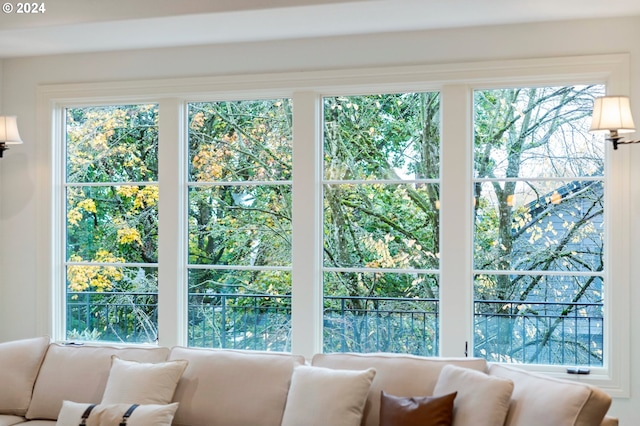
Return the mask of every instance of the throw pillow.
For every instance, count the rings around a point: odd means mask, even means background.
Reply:
[[[328,426],[359,426],[360,424],[367,396],[375,373],[374,368],[361,371],[351,370],[335,370],[326,368],[307,366],[300,366],[295,368],[292,376],[291,383],[281,426]]]
[[[26,339],[0,343],[0,414],[22,416],[26,414],[32,395],[34,384],[49,344],[49,337],[37,337],[39,338]]]
[[[447,365],[442,369],[434,390],[434,396],[440,396],[445,395],[458,391],[454,404],[453,426],[492,426],[504,424],[509,408],[514,385],[511,380],[490,376],[482,372],[463,368],[452,365]]]
[[[113,355],[111,368],[101,403],[106,404],[126,403],[131,404],[167,404],[171,402],[178,383],[188,363],[185,359],[158,363],[146,363],[123,360]]]
[[[380,415],[380,426],[451,426],[453,417],[454,400],[456,396],[457,392],[439,397],[422,396],[414,397],[403,397],[391,395],[381,391]]]
[[[133,410],[127,420],[127,424],[134,426],[171,426],[174,415],[178,407],[178,402],[166,405],[139,405]],[[132,404],[100,404],[94,406],[86,419],[86,426],[118,425],[122,420],[125,413],[130,409]],[[81,422],[82,416],[91,404],[85,403],[78,403],[64,400],[55,426],[78,426]]]

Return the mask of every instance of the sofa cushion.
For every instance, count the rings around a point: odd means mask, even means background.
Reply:
[[[456,396],[456,392],[451,394],[438,397],[431,397],[427,396],[417,397],[400,397],[387,394],[383,391],[381,392],[380,426],[452,426],[454,402]]]
[[[17,424],[23,423],[25,420],[25,418],[18,416],[10,415],[6,415],[0,414],[0,426],[11,426]]]
[[[127,419],[126,423],[136,426],[170,426],[178,405],[177,403],[163,405],[151,404],[138,405]],[[131,407],[132,404],[121,403],[119,404],[99,404],[94,406],[86,419],[86,426],[96,426],[117,425],[121,423],[124,415]],[[85,403],[77,403],[69,401],[64,401],[55,426],[78,426],[81,422],[82,416],[91,404]]]
[[[112,359],[112,364],[101,404],[133,403],[140,404],[167,404],[172,401],[176,386],[188,363],[184,360],[180,360],[157,363],[146,363],[123,360],[114,355]]]
[[[39,337],[37,338],[26,339],[9,342],[0,343],[0,414],[24,416],[31,400],[33,388],[39,370],[49,344],[49,337]]]
[[[363,412],[368,393],[375,374],[375,369],[359,370],[338,370],[320,367],[300,366],[294,370],[285,410],[281,426],[328,426],[360,426]]]
[[[165,361],[169,353],[169,349],[160,347],[121,347],[103,346],[50,344],[35,384],[32,400],[25,417],[29,419],[56,419],[64,400],[97,404],[101,402],[111,367],[112,355],[116,355],[122,359],[144,362],[160,362]]]
[[[596,426],[600,425],[611,404],[611,397],[602,391],[586,384],[535,374],[520,369],[497,364],[492,364],[489,370],[490,376],[502,377],[512,380],[515,385],[510,408],[505,426],[538,426],[540,421],[540,413],[544,413],[545,423],[557,426]]]
[[[510,405],[511,396],[514,388],[513,382],[505,378],[490,376],[486,373],[447,364],[442,370],[434,390],[434,395],[441,396],[457,391],[457,395],[454,404],[453,426],[492,426],[504,424]]]
[[[170,360],[187,360],[189,364],[185,370],[175,392],[174,401],[180,403],[174,421],[174,425],[205,426],[218,425],[251,426],[280,426],[289,389],[291,377],[295,367],[304,364],[304,357],[283,353],[268,352],[174,347],[171,351]]]
[[[363,370],[369,368],[374,368],[376,372],[366,404],[362,422],[362,426],[379,426],[380,394],[383,390],[388,393],[398,396],[431,396],[443,366],[451,364],[485,372],[488,366],[484,359],[474,358],[457,358],[423,357],[402,354],[380,353],[359,354],[355,353],[332,353],[330,354],[316,354],[312,359],[311,365],[337,369]]]

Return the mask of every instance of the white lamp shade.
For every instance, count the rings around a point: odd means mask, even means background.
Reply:
[[[593,108],[592,121],[590,131],[595,131],[616,130],[620,133],[629,133],[635,131],[635,127],[631,113],[629,96],[606,96],[595,99]]]
[[[0,116],[0,143],[11,144],[20,144],[24,142],[21,139],[18,131],[17,122],[16,116]]]

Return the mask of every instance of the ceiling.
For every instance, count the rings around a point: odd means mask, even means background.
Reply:
[[[96,51],[106,51],[237,42],[431,29],[605,17],[640,16],[640,0],[347,0],[100,0],[40,0],[39,4],[44,4],[45,11],[37,14],[17,14],[17,0],[3,0],[4,7],[13,7],[12,13],[0,12],[0,58]]]

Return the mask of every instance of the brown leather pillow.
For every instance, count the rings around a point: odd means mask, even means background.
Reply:
[[[454,401],[457,392],[438,397],[420,396],[422,397],[400,397],[388,394],[382,391],[381,395],[380,418],[379,426],[452,426]]]

